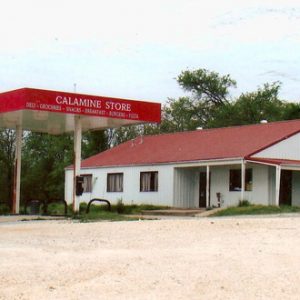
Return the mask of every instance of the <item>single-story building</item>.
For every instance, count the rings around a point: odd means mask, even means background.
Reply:
[[[81,174],[84,178],[84,192],[81,198],[81,202],[87,202],[93,198],[103,198],[115,203],[121,199],[126,204],[150,204],[184,208],[193,208],[213,206],[232,206],[238,204],[239,200],[247,200],[251,203],[269,205],[300,205],[300,120],[287,121],[241,126],[146,136],[141,136],[93,156],[82,161]],[[70,203],[72,198],[73,172],[72,165],[65,170],[65,200]]]

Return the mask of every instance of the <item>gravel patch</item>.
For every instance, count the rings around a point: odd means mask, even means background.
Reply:
[[[300,289],[300,217],[280,217],[257,218],[200,218],[118,222],[76,223],[69,221],[47,221],[4,223],[0,225],[0,299],[171,299],[299,299]]]

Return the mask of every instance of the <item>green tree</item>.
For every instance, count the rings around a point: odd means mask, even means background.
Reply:
[[[0,202],[5,203],[11,207],[12,191],[14,172],[15,144],[15,131],[8,129],[0,131]]]
[[[218,109],[229,103],[230,94],[229,92],[230,88],[236,87],[236,80],[231,79],[230,75],[221,76],[219,73],[209,71],[205,69],[199,69],[192,71],[183,71],[177,78],[178,83],[183,89],[183,90],[191,93],[191,97],[181,97],[177,99],[170,99],[163,108],[163,119],[161,125],[161,132],[169,132],[189,130],[193,130],[199,127],[207,127],[209,123]]]
[[[25,135],[24,141],[22,165],[21,184],[21,190],[22,200],[35,199],[43,200],[60,199],[64,199],[64,168],[73,162],[73,144],[72,137],[68,135],[55,136],[39,133],[32,133],[30,132]]]
[[[208,124],[209,127],[220,127],[236,125],[254,124],[258,123],[262,120],[273,121],[283,120],[284,103],[277,97],[281,86],[280,82],[276,82],[271,84],[265,83],[263,87],[259,87],[257,91],[241,94],[235,102],[227,103],[217,109]]]
[[[111,128],[108,132],[109,136],[110,146],[111,147],[115,146],[132,139],[136,138],[137,136],[142,134],[141,131],[141,126],[139,125],[132,125],[130,126],[123,126],[118,128],[112,129]]]
[[[286,102],[284,103],[283,104],[284,108],[282,112],[282,118],[285,120],[300,119],[300,103],[292,103]]]
[[[83,134],[82,151],[82,158],[86,158],[91,156],[108,149],[109,145],[108,138],[108,131],[102,130],[98,130],[94,131],[89,131]]]
[[[199,101],[209,103],[216,105],[221,105],[228,102],[229,93],[229,89],[236,87],[236,80],[231,79],[230,75],[221,76],[219,73],[211,71],[204,69],[199,69],[192,71],[184,71],[177,77],[177,81],[184,91],[192,92],[193,96]]]
[[[162,122],[158,125],[148,125],[123,127],[113,131],[112,145],[116,145],[125,141],[132,139],[141,134],[154,134],[189,130],[193,130],[201,126],[207,127],[208,123],[217,109],[225,104],[229,103],[229,89],[236,87],[236,83],[229,75],[221,76],[216,72],[212,72],[205,69],[200,69],[192,71],[183,71],[177,78],[177,82],[184,90],[190,92],[191,96],[179,97],[178,99],[170,98],[162,109]]]
[[[167,102],[163,107],[163,111],[162,115],[163,117],[162,122],[160,126],[160,132],[173,132],[189,130],[193,130],[200,124],[199,117],[199,112],[196,108],[195,101],[188,97],[181,97],[177,99],[170,98]]]

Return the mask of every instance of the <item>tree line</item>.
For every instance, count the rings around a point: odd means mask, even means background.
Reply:
[[[162,108],[162,120],[160,124],[146,124],[103,130],[93,131],[83,134],[82,149],[82,157],[85,158],[105,150],[141,135],[168,133],[181,131],[194,130],[200,127],[205,128],[211,128],[260,123],[261,120],[274,121],[296,119],[300,118],[300,103],[289,102],[279,99],[279,93],[281,86],[281,82],[266,83],[259,87],[255,91],[243,93],[237,97],[232,97],[231,92],[237,85],[236,81],[229,75],[223,76],[216,72],[203,69],[182,71],[176,79],[179,85],[186,94],[178,98],[169,98]],[[73,163],[73,139],[72,135],[53,136],[41,133],[25,132],[23,137],[22,160],[21,191],[21,202],[28,199],[34,199],[47,200],[64,198],[64,168]],[[15,140],[15,132],[9,129],[0,131],[0,204],[11,206],[14,162]]]

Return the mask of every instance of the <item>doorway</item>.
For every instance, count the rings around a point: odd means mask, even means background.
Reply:
[[[199,207],[202,208],[206,208],[206,193],[207,177],[207,173],[205,172],[200,172],[199,181]],[[210,179],[209,182],[209,201],[208,206],[210,206]]]
[[[279,201],[279,205],[291,205],[292,203],[292,171],[288,170],[282,170],[281,173],[280,188]]]

